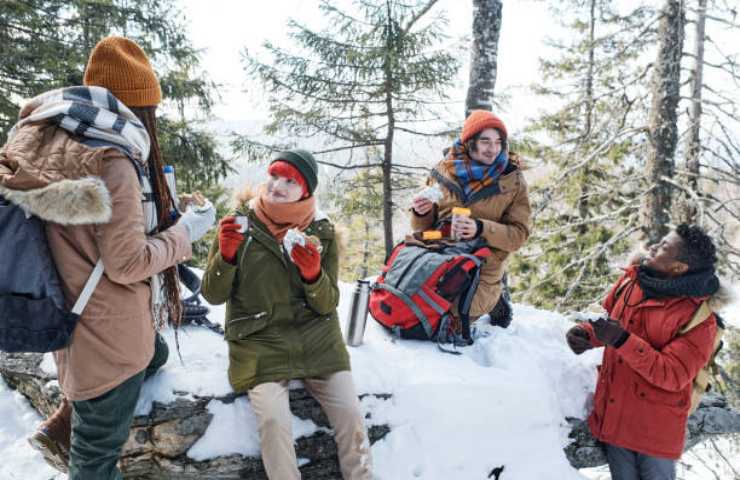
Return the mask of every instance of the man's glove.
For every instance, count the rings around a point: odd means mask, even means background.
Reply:
[[[294,245],[291,254],[291,258],[298,269],[303,280],[307,283],[312,283],[316,281],[320,275],[321,269],[321,256],[316,246],[308,240],[305,247],[298,244]]]
[[[230,264],[235,264],[237,251],[244,239],[244,235],[237,231],[242,227],[235,222],[235,216],[225,216],[219,223],[218,237],[219,241],[219,249],[223,259]]]
[[[621,325],[615,320],[608,318],[599,318],[597,321],[589,321],[594,330],[594,333],[597,339],[606,344],[618,348],[628,339],[629,333],[621,327]]]
[[[569,346],[575,354],[579,355],[593,347],[591,344],[589,337],[589,333],[579,325],[575,325],[574,327],[570,328],[566,334],[566,339]]]

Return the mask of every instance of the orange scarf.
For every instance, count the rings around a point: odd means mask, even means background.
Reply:
[[[303,231],[311,224],[315,216],[315,197],[311,196],[305,199],[294,202],[286,203],[274,203],[265,199],[266,187],[263,185],[260,189],[257,197],[254,202],[253,207],[255,213],[258,219],[267,226],[270,232],[280,243],[289,229],[294,228]]]

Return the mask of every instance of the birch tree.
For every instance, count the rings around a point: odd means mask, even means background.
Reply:
[[[502,22],[502,13],[503,5],[501,0],[473,0],[473,21],[472,30],[473,38],[471,48],[471,63],[468,92],[467,90],[465,118],[472,110],[479,109],[492,111],[494,92],[497,74],[498,46]]]
[[[675,154],[678,137],[677,109],[680,97],[681,75],[681,59],[683,51],[685,14],[683,0],[666,0],[662,9],[658,35],[659,47],[654,66],[651,87],[652,102],[648,128],[649,148],[645,168],[645,172],[648,188],[642,210],[642,231],[649,243],[655,243],[667,233],[670,227],[672,199],[674,193],[671,181],[674,175],[675,165]]]

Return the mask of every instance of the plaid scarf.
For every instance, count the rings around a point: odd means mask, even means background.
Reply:
[[[76,136],[81,138],[80,142],[94,148],[104,148],[113,147],[120,150],[135,162],[146,165],[150,150],[150,139],[146,129],[134,113],[106,89],[98,86],[76,86],[49,91],[33,98],[23,106],[19,114],[20,119],[11,130],[8,136],[9,142],[21,127],[27,124],[45,121],[54,124]],[[168,313],[162,273],[150,277],[151,294],[151,308],[155,330],[165,325]],[[158,217],[151,184],[148,177],[142,173],[140,178],[143,197],[142,204],[147,235],[155,233],[158,227]]]
[[[465,198],[461,199],[465,202],[474,194],[495,183],[508,166],[509,161],[508,156],[506,151],[502,150],[491,165],[484,164],[471,159],[465,146],[459,138],[453,144],[448,153],[446,158],[442,163],[442,169],[447,175],[455,179],[462,189],[464,193]]]
[[[50,121],[72,134],[82,137],[99,140],[113,144],[124,150],[129,157],[146,162],[149,156],[150,140],[145,128],[134,114],[105,88],[94,86],[90,87],[76,86],[49,91],[34,98],[24,105],[20,112],[19,121],[10,131],[8,138],[12,138],[17,130],[29,122]]]

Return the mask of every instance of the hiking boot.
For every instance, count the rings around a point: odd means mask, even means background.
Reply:
[[[63,399],[58,409],[45,421],[39,426],[37,430],[28,440],[31,447],[40,452],[45,460],[50,466],[63,473],[68,473],[70,443],[71,441],[71,421],[72,405],[65,399]]]
[[[510,301],[510,297],[506,275],[504,275],[501,295],[498,302],[490,313],[490,321],[491,325],[503,328],[507,328],[510,324],[513,318],[513,309]]]

